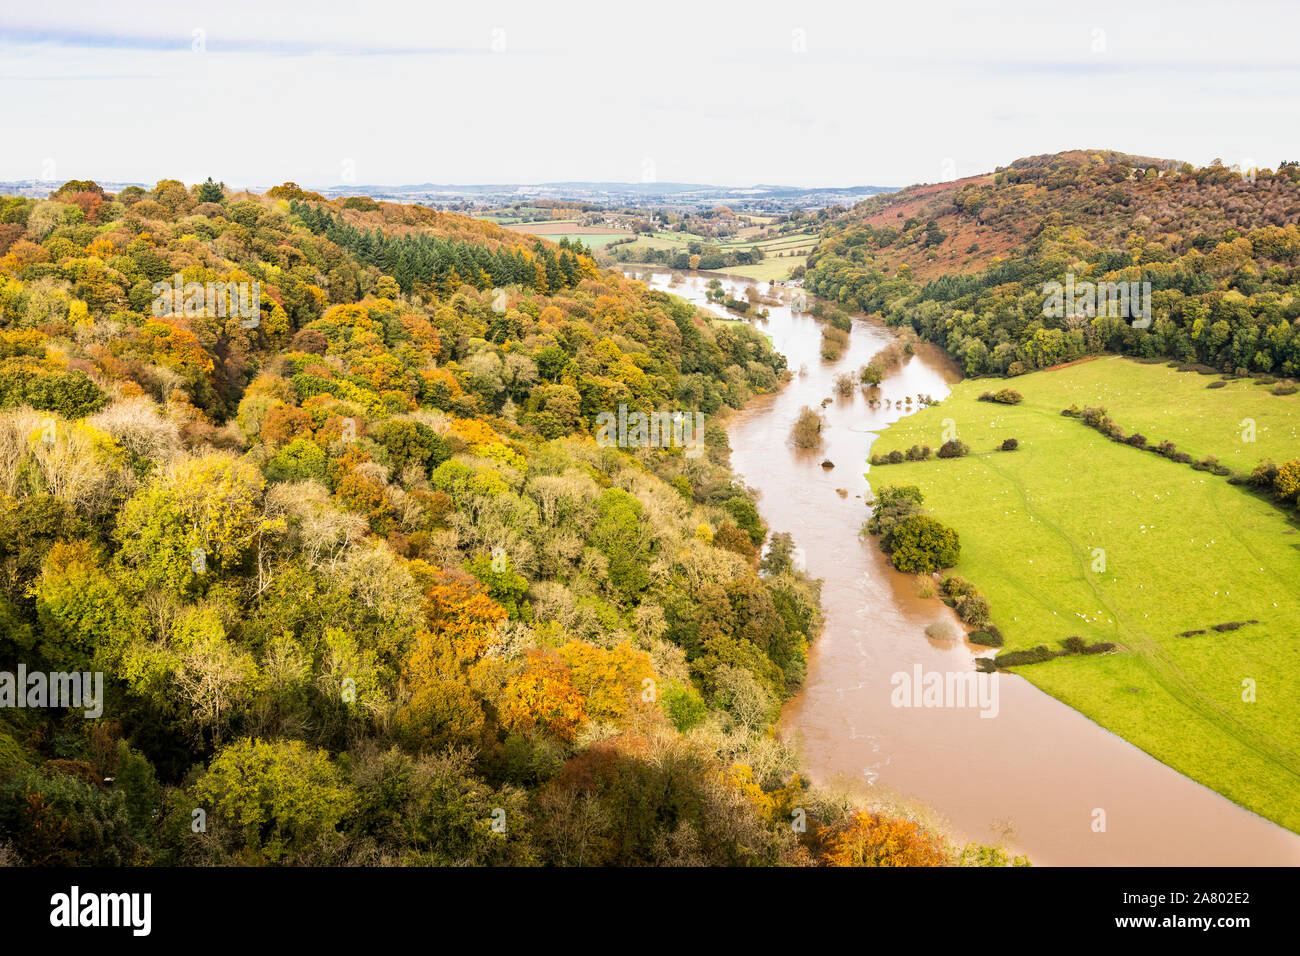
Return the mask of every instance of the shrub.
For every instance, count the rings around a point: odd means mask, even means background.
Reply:
[[[957,639],[959,632],[950,621],[939,621],[930,625],[925,628],[925,633],[928,638],[938,641],[952,641]]]
[[[801,410],[793,426],[791,436],[796,447],[803,448],[814,448],[819,446],[822,441],[821,433],[823,426],[823,421],[820,415],[809,407],[805,405]]]
[[[1139,433],[1134,433],[1126,439],[1127,444],[1139,448],[1145,448],[1147,444],[1147,439]]]
[[[904,453],[898,450],[895,450],[890,452],[887,457],[888,463],[893,464],[902,463],[905,459]]]
[[[1019,651],[1006,652],[998,655],[994,659],[996,666],[1000,668],[1049,661],[1056,657],[1061,656],[1063,652],[1054,652],[1045,645],[1040,645],[1032,649]]]
[[[957,598],[967,595],[973,595],[979,593],[973,584],[958,575],[951,575],[941,580],[940,591],[948,604],[954,605]]]
[[[989,625],[982,629],[972,631],[968,635],[968,639],[971,643],[983,646],[996,647],[1001,647],[1004,642],[1003,637],[996,627]]]
[[[848,344],[849,335],[847,331],[833,326],[827,326],[822,329],[821,354],[824,359],[831,361],[838,359]]]
[[[950,439],[941,446],[938,452],[938,457],[942,459],[947,459],[963,457],[969,453],[969,448],[965,443],[958,439]]]
[[[1019,445],[1018,440],[1014,438],[1006,438],[1000,446],[1002,451],[1013,451],[1018,449]]]
[[[1295,503],[1300,496],[1300,458],[1289,461],[1278,467],[1273,483],[1274,494],[1279,501]]]
[[[993,395],[993,400],[998,403],[1012,405],[1020,404],[1023,400],[1023,395],[1014,389],[1005,388]]]
[[[1217,389],[1225,387],[1227,383],[1225,380],[1218,380],[1210,382],[1207,386],[1207,388],[1212,389]]]
[[[1250,621],[1234,621],[1213,625],[1212,629],[1218,632],[1223,632],[1232,631],[1248,625],[1258,623],[1257,621],[1252,620]]]
[[[1296,385],[1288,384],[1278,384],[1271,389],[1272,395],[1282,396],[1291,395],[1296,393],[1298,389]]]
[[[987,599],[978,594],[969,594],[958,597],[955,607],[957,613],[963,622],[978,628],[987,624],[990,619],[990,609]]]
[[[1250,475],[1249,483],[1255,487],[1270,488],[1274,486],[1279,470],[1277,465],[1271,459],[1263,459],[1257,465]]]
[[[930,573],[956,565],[960,555],[960,540],[956,531],[925,515],[914,514],[900,522],[890,534],[890,545],[891,561],[896,569],[909,573]]]

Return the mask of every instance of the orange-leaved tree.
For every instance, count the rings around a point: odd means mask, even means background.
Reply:
[[[545,733],[565,741],[572,741],[579,727],[587,718],[585,697],[573,685],[569,668],[555,654],[542,651],[533,651],[524,670],[507,684],[500,710],[502,724],[512,731],[528,734]]]
[[[942,866],[948,864],[948,856],[941,840],[912,821],[864,811],[854,815],[847,827],[838,832],[820,834],[826,847],[823,860],[829,866],[893,867],[912,866]]]

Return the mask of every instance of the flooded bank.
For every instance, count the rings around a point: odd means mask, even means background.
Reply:
[[[998,675],[995,716],[989,707],[894,707],[894,674],[969,673],[978,653],[964,641],[927,638],[927,626],[957,619],[939,600],[918,598],[915,579],[894,571],[872,541],[859,538],[869,492],[864,474],[869,445],[888,425],[918,408],[917,395],[942,399],[958,376],[946,354],[924,344],[875,391],[882,403],[870,407],[862,390],[836,397],[834,377],[860,367],[895,337],[893,330],[856,318],[847,351],[835,362],[820,358],[820,322],[811,315],[773,304],[767,320],[751,319],[787,358],[793,377],[780,393],[755,399],[728,424],[733,468],[759,495],[759,510],[773,531],[791,532],[811,574],[823,580],[824,629],[810,653],[807,685],[784,708],[781,733],[799,747],[807,772],[816,782],[847,781],[864,790],[920,801],[935,810],[960,839],[1005,843],[1041,865],[1300,865],[1300,837],[1251,813],[1166,766],[1013,674]],[[668,270],[629,266],[623,271],[723,314],[725,310],[706,305],[707,277],[688,273],[674,286]],[[796,450],[788,439],[801,406],[819,407],[827,397],[825,443],[816,450]],[[752,285],[766,293],[769,284],[720,275],[725,290],[740,300]],[[1105,831],[1093,829],[1099,811],[1104,812]]]

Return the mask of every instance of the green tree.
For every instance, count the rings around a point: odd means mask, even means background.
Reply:
[[[218,826],[238,835],[232,842],[249,863],[278,862],[315,844],[327,845],[337,834],[337,829],[354,801],[341,775],[324,750],[313,750],[298,740],[268,741],[245,739],[226,746],[216,754],[193,791],[201,806],[210,808]]]
[[[206,181],[198,186],[197,196],[199,203],[222,203],[224,200],[224,182],[219,184],[213,181],[210,176]]]
[[[957,563],[960,553],[959,537],[956,531],[927,516],[917,514],[907,518],[894,528],[891,537],[891,561],[896,569],[910,573],[930,573],[953,566]]]

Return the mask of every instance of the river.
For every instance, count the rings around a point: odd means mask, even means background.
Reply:
[[[802,764],[814,783],[848,783],[886,801],[923,804],[957,840],[1001,843],[1041,865],[1300,865],[1300,837],[1234,804],[1165,765],[1012,673],[998,676],[997,714],[989,720],[975,707],[897,707],[890,703],[895,673],[968,672],[977,653],[963,640],[933,640],[925,634],[928,625],[957,618],[936,598],[920,599],[913,577],[895,572],[872,541],[859,538],[869,492],[864,472],[869,446],[881,430],[918,407],[918,393],[942,400],[960,374],[945,354],[929,345],[884,379],[877,394],[891,403],[870,408],[860,388],[825,407],[825,445],[815,451],[797,450],[788,439],[799,409],[833,397],[834,375],[859,368],[893,338],[894,332],[866,318],[855,317],[848,350],[835,362],[820,359],[820,321],[784,306],[770,306],[767,320],[750,319],[787,358],[793,377],[780,392],[755,399],[728,422],[733,468],[758,494],[759,511],[772,530],[792,533],[810,574],[821,579],[825,626],[810,652],[807,683],[784,707],[780,732],[800,750]],[[709,276],[687,273],[674,285],[669,270],[627,265],[623,272],[726,316],[704,299]],[[717,276],[736,299],[754,284],[765,294],[771,287],[739,277]]]

